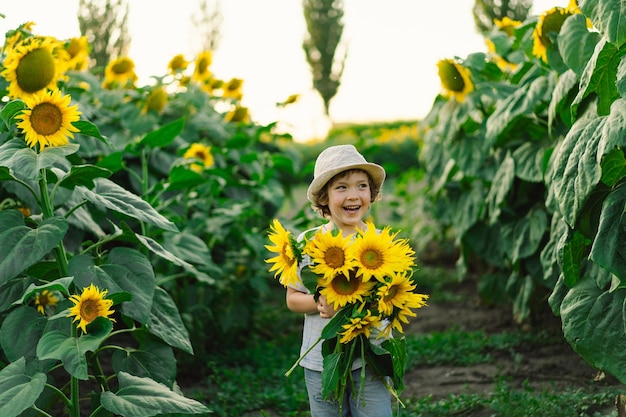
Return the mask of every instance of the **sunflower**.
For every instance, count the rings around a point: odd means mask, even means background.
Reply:
[[[31,21],[22,24],[16,29],[10,30],[6,33],[5,38],[4,48],[0,47],[0,51],[6,53],[10,50],[14,48],[22,39],[32,36],[33,26],[34,28],[35,23]]]
[[[337,274],[341,274],[348,276],[349,272],[355,265],[355,260],[347,256],[347,252],[353,236],[344,237],[342,233],[333,231],[325,232],[321,228],[315,235],[313,239],[307,242],[305,249],[305,253],[310,256],[314,266],[311,267],[311,271],[317,274],[322,275],[323,279],[330,280]]]
[[[374,281],[364,281],[361,276],[357,276],[354,270],[347,274],[339,273],[331,279],[321,279],[319,284],[323,287],[320,291],[320,295],[325,296],[328,303],[336,309],[343,307],[349,303],[363,302],[364,298],[371,295],[376,284]]]
[[[378,308],[381,314],[389,316],[393,313],[394,307],[401,309],[405,304],[411,300],[411,295],[417,286],[407,277],[407,272],[406,272],[392,274],[383,284],[379,286],[377,290]]]
[[[343,325],[342,327],[344,331],[337,333],[341,336],[340,343],[345,344],[351,341],[361,334],[362,334],[367,338],[369,338],[373,327],[378,329],[381,325],[380,317],[372,314],[371,310],[366,310],[366,314],[350,318],[349,323]]]
[[[41,150],[48,146],[61,146],[68,143],[68,137],[73,139],[73,132],[80,131],[72,123],[78,121],[81,113],[78,109],[78,105],[70,106],[71,97],[68,95],[63,96],[59,90],[40,93],[31,98],[24,98],[24,102],[30,108],[15,117],[18,120],[22,120],[16,124],[25,134],[25,141],[33,149],[37,144]]]
[[[135,72],[135,64],[133,60],[127,57],[118,57],[108,63],[105,69],[105,78],[102,84],[104,88],[122,88],[133,87],[138,78]]]
[[[54,293],[48,290],[44,290],[37,293],[35,297],[35,303],[37,307],[37,311],[43,315],[45,314],[45,309],[56,306],[58,302],[58,298],[54,294]]]
[[[222,86],[223,93],[222,97],[224,98],[236,100],[241,100],[243,95],[242,90],[243,84],[243,80],[238,78],[232,78]]]
[[[89,64],[89,54],[90,48],[88,40],[86,36],[84,36],[71,38],[66,44],[65,49],[68,55],[67,69],[82,71],[87,69]]]
[[[110,310],[113,304],[112,300],[104,298],[108,291],[106,290],[101,291],[93,283],[89,287],[85,287],[80,295],[73,295],[69,298],[75,305],[69,309],[69,317],[74,316],[73,322],[79,321],[78,327],[86,334],[86,326],[99,316],[108,318],[115,323],[115,320],[108,317],[114,313],[114,310]]]
[[[265,245],[266,249],[277,254],[275,257],[265,260],[266,263],[274,263],[269,271],[276,271],[274,277],[280,274],[279,282],[286,287],[295,283],[298,279],[298,260],[293,246],[294,240],[290,232],[286,230],[278,220],[275,218],[270,228],[269,238],[273,245]]]
[[[183,155],[183,159],[195,160],[199,160],[202,162],[202,166],[198,164],[193,163],[191,168],[195,171],[200,171],[204,169],[212,167],[214,164],[214,158],[211,152],[211,147],[204,145],[200,143],[193,143],[187,150]]]
[[[185,58],[183,54],[177,54],[169,61],[168,65],[168,69],[172,74],[176,74],[177,73],[182,72],[187,69],[189,63]]]
[[[494,43],[491,39],[487,38],[486,37],[485,41],[491,60],[495,62],[498,67],[503,71],[507,72],[513,71],[517,68],[518,64],[507,61],[505,58],[498,54],[496,47]]]
[[[410,247],[406,239],[399,239],[395,240],[398,232],[392,234],[390,227],[385,227],[382,231],[378,232],[372,223],[367,223],[367,227],[366,231],[359,231],[353,243],[350,247],[349,256],[356,259],[358,270],[358,275],[363,277],[363,281],[368,281],[372,276],[381,282],[385,282],[385,277],[409,268],[414,265],[414,252]]]
[[[474,86],[471,80],[469,69],[452,59],[444,59],[437,62],[438,72],[443,90],[443,96],[450,98],[454,98],[458,102],[464,102],[467,95],[474,90]]]
[[[533,41],[533,47],[532,54],[543,61],[547,63],[547,49],[553,47],[552,37],[558,35],[565,20],[574,13],[568,9],[559,7],[554,7],[539,16],[538,21],[532,35]]]
[[[249,109],[246,107],[237,105],[234,109],[227,113],[224,118],[227,122],[235,123],[239,122],[244,123],[249,123],[250,121]]]
[[[522,22],[515,20],[511,19],[506,15],[502,20],[498,19],[494,19],[494,23],[498,29],[505,33],[510,37],[514,35],[514,29],[522,25]]]
[[[153,89],[148,95],[146,99],[146,102],[142,111],[144,114],[150,112],[155,112],[158,114],[162,113],[168,101],[168,95],[164,87],[158,86]]]
[[[56,90],[58,80],[62,71],[62,66],[57,56],[62,44],[53,37],[37,37],[25,38],[10,49],[4,62],[4,69],[0,74],[9,82],[8,93],[11,98],[29,98],[41,91],[47,89]]]
[[[196,58],[192,78],[196,81],[201,83],[212,76],[211,72],[209,68],[212,62],[212,51],[207,50],[200,53]]]

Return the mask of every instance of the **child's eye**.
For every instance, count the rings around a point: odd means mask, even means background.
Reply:
[[[361,189],[365,189],[369,188],[369,184],[365,183],[361,183],[363,184],[359,184],[359,188]]]

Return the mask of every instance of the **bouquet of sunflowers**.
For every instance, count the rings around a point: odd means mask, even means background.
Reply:
[[[389,227],[378,231],[372,223],[367,223],[367,228],[345,238],[339,230],[325,232],[320,228],[311,232],[299,241],[275,219],[270,229],[269,238],[273,245],[266,245],[267,249],[277,255],[265,261],[272,264],[270,270],[283,286],[287,287],[300,280],[316,297],[323,296],[338,311],[325,327],[318,342],[322,342],[323,366],[322,378],[323,384],[322,393],[325,398],[331,397],[342,398],[347,386],[352,383],[352,362],[358,358],[376,375],[390,378],[392,383],[386,387],[398,399],[404,385],[403,380],[407,359],[405,338],[391,335],[394,330],[403,334],[403,324],[408,323],[408,318],[417,316],[413,310],[425,306],[428,295],[416,293],[416,285],[411,278],[416,259],[407,239],[397,238],[398,232],[393,233]],[[288,376],[305,356],[306,352],[287,373]],[[361,380],[365,377],[362,369]],[[298,269],[303,265],[298,277]]]

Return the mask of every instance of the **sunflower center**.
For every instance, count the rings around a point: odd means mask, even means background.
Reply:
[[[62,126],[63,117],[59,108],[51,103],[46,102],[36,105],[32,110],[30,120],[33,130],[38,134],[44,136],[49,136],[55,134]]]
[[[345,256],[344,252],[341,248],[337,247],[331,247],[324,253],[324,261],[330,268],[335,269],[339,268],[343,266],[345,262]]]
[[[343,274],[339,274],[333,279],[331,284],[334,290],[337,294],[344,295],[349,295],[354,293],[358,288],[360,279],[354,277],[350,280]]]
[[[114,73],[119,74],[125,74],[130,72],[133,70],[133,66],[130,60],[123,59],[119,60],[113,64],[111,68]]]
[[[388,301],[393,299],[396,295],[398,292],[398,287],[395,285],[388,288],[384,297],[384,301]]]
[[[283,262],[289,266],[293,265],[295,261],[295,257],[293,256],[291,248],[289,244],[284,244],[281,251],[282,258]]]
[[[88,322],[92,322],[98,315],[98,301],[96,300],[89,299],[81,302],[80,315],[82,319]]]
[[[446,61],[440,63],[438,70],[440,79],[445,88],[451,91],[460,92],[464,91],[465,83],[462,76],[459,71],[454,64]]]
[[[372,270],[378,269],[379,267],[383,265],[383,254],[375,249],[371,248],[362,252],[360,259],[362,265],[366,268]]]
[[[32,51],[21,58],[16,71],[16,79],[19,86],[22,90],[28,93],[34,93],[48,86],[54,79],[56,68],[55,61],[50,51],[41,47]]]

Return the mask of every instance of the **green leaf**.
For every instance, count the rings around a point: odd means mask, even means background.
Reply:
[[[404,376],[408,359],[406,338],[403,336],[401,337],[388,339],[383,342],[382,347],[390,353],[393,359],[393,375],[392,380],[394,388],[398,394],[402,392],[404,388]]]
[[[566,19],[562,26],[558,36],[557,42],[559,51],[566,65],[571,69],[580,77],[587,63],[593,54],[596,44],[599,42],[600,36],[597,32],[590,32],[587,27],[586,17],[581,14],[574,14]]]
[[[323,360],[322,383],[322,398],[327,399],[334,393],[337,394],[340,382],[344,377],[346,373],[346,369],[342,369],[342,363],[345,364],[343,360],[344,352],[336,352],[324,356]],[[351,367],[351,364],[348,364],[348,371]]]
[[[150,336],[147,332],[140,336],[140,344],[138,348],[116,349],[112,355],[112,365],[115,373],[126,372],[139,377],[147,377],[152,379],[167,386],[173,386],[176,378],[176,360],[172,348],[154,336]]]
[[[507,154],[495,174],[491,183],[491,187],[485,199],[488,208],[489,216],[489,220],[492,224],[498,221],[501,211],[501,207],[505,201],[507,196],[513,185],[515,174],[515,161],[511,156]]]
[[[577,229],[569,240],[565,234],[559,243],[558,252],[564,283],[566,285],[571,288],[575,286],[580,277],[580,272],[583,259],[588,243],[585,238]]]
[[[322,331],[321,337],[324,339],[331,339],[337,336],[339,332],[343,331],[342,326],[348,322],[350,316],[352,315],[354,308],[352,305],[347,305],[344,307],[335,314],[325,326]]]
[[[573,108],[576,109],[581,102],[588,96],[593,93],[598,97],[598,114],[601,116],[609,114],[611,105],[619,96],[616,85],[617,73],[617,68],[622,57],[626,52],[626,47],[622,50],[618,50],[613,44],[609,43],[603,38],[598,44],[584,71],[581,76],[580,89],[573,103]]]
[[[613,292],[604,291],[598,286],[593,278],[596,274],[593,268],[586,270],[578,284],[567,293],[562,302],[560,310],[563,332],[566,339],[572,346],[575,351],[594,367],[618,378],[622,383],[626,383],[626,369],[623,365],[626,361],[626,333],[624,329],[624,303],[626,295],[626,289],[622,288],[618,289]]]
[[[0,371],[0,414],[4,417],[16,417],[34,405],[36,401],[44,390],[47,377],[44,373],[37,373],[31,376],[26,373],[26,366],[24,358],[9,364]]]
[[[49,254],[52,249],[62,240],[68,229],[68,223],[64,218],[54,217],[44,220],[37,228],[33,229],[24,225],[23,217],[19,211],[14,210],[0,211],[0,254],[0,285],[36,263]]]
[[[66,298],[69,294],[68,288],[73,283],[73,277],[65,277],[39,285],[31,284],[26,290],[21,298],[12,304],[16,305],[24,303],[35,296],[39,292],[46,290],[51,291],[60,291]]]
[[[579,7],[585,16],[589,17],[593,24],[610,42],[620,46],[626,42],[626,22],[624,18],[626,14],[626,4],[621,0],[577,0]]]
[[[173,300],[166,291],[161,288],[157,287],[155,291],[151,314],[146,326],[150,332],[171,346],[178,348],[192,355],[193,355],[193,349],[190,341],[188,332],[184,325],[177,307]]]
[[[0,112],[0,116],[7,127],[13,123],[13,118],[27,108],[25,104],[22,100],[16,99],[18,100],[13,100],[5,104]]]
[[[45,333],[41,338],[37,347],[37,356],[42,360],[49,359],[53,359],[61,361],[66,371],[71,375],[81,380],[88,380],[88,366],[86,357],[86,353],[90,351],[93,352],[97,350],[101,343],[105,341],[113,329],[113,325],[110,319],[100,316],[95,318],[86,328],[88,333],[77,337],[72,337],[61,331],[55,330]]]
[[[139,143],[150,147],[164,147],[172,143],[177,136],[182,132],[184,125],[184,118],[180,118],[162,126],[158,130],[148,133]]]
[[[40,314],[32,307],[22,306],[12,311],[5,317],[0,330],[0,344],[4,353],[9,361],[14,361],[22,357],[30,360],[36,356],[36,347],[44,331],[47,321],[46,317]]]
[[[94,188],[95,186],[93,180],[96,178],[107,178],[111,176],[112,172],[107,169],[92,165],[73,165],[69,174],[63,178],[60,184],[62,186],[69,189],[73,189],[77,186],[84,186],[88,188]]]
[[[551,148],[546,144],[541,142],[531,141],[523,144],[516,149],[511,156],[515,162],[515,175],[521,179],[530,182],[542,182],[544,174],[544,162],[547,152],[550,152]]]
[[[72,125],[80,130],[80,134],[96,138],[110,147],[111,145],[107,138],[103,136],[96,125],[88,121],[84,120],[78,120],[80,121],[73,122]]]
[[[534,80],[529,84],[523,86],[502,101],[498,102],[495,110],[487,120],[485,137],[488,143],[492,144],[499,142],[501,138],[508,138],[507,134],[514,126],[514,121],[519,118],[523,118],[536,112],[539,106],[548,105],[553,87],[551,80],[548,76],[540,76]]]
[[[510,243],[508,250],[508,255],[513,262],[526,258],[534,254],[538,249],[542,241],[544,236],[548,230],[547,225],[547,215],[543,208],[533,208],[523,217],[515,219],[501,225],[502,233],[505,241]]]
[[[153,299],[156,287],[154,271],[150,262],[144,255],[137,251],[130,248],[116,247],[109,254],[107,263],[101,265],[102,270],[108,274],[123,291],[132,294],[132,301],[122,304],[122,312],[128,316],[143,324],[147,322],[151,314]]]
[[[553,92],[548,111],[548,122],[549,130],[551,131],[554,124],[558,117],[568,126],[573,125],[573,117],[570,106],[577,92],[577,88],[579,81],[579,76],[571,69],[560,75]]]
[[[95,186],[92,190],[82,186],[77,186],[76,190],[80,196],[92,202],[100,207],[109,208],[165,230],[174,231],[178,231],[176,225],[160,214],[148,203],[136,195],[126,190],[112,181],[101,178],[94,179]]]
[[[110,412],[119,415],[138,417],[146,417],[170,413],[194,414],[207,413],[211,412],[206,406],[194,400],[185,397],[170,390],[165,386],[147,378],[136,377],[125,372],[118,372],[119,390],[115,393],[108,391],[101,394],[100,401],[104,408]]]
[[[610,187],[614,185],[626,175],[626,159],[622,150],[617,148],[615,148],[605,155],[601,161],[602,175],[601,179],[603,183]]]
[[[172,191],[177,190],[187,190],[206,182],[208,180],[202,175],[192,170],[185,166],[176,166],[169,172],[169,184],[167,188]]]
[[[589,196],[600,180],[601,176],[601,169],[597,160],[597,148],[602,136],[606,118],[598,118],[592,119],[584,118],[577,121],[555,151],[554,160],[554,169],[551,180],[554,196],[564,219],[570,227],[574,227],[578,216]]]
[[[622,183],[611,192],[604,201],[600,218],[599,228],[591,249],[590,258],[599,265],[616,275],[622,283],[626,283],[626,220],[625,216],[626,202],[626,183]]]

